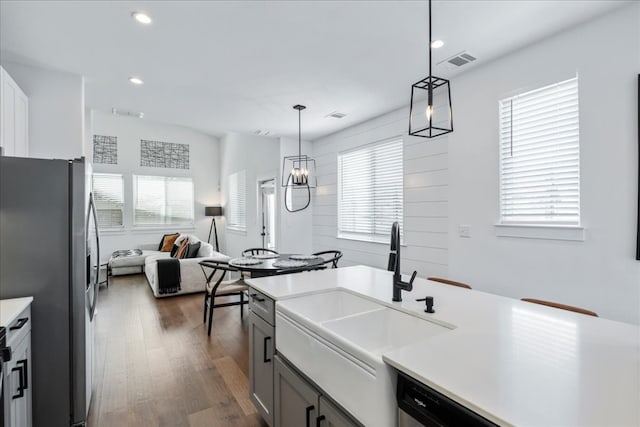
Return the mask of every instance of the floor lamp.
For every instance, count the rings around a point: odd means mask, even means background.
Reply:
[[[205,216],[209,216],[212,217],[212,222],[210,228],[208,239],[208,243],[210,243],[212,229],[214,230],[215,240],[215,246],[216,252],[219,252],[219,248],[217,230],[215,219],[216,216],[222,216],[222,206],[209,206],[205,208]]]

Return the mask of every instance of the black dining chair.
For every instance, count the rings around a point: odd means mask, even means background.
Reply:
[[[206,280],[203,316],[203,322],[207,322],[207,313],[209,318],[207,332],[209,337],[211,334],[214,308],[240,305],[241,320],[243,317],[243,305],[248,303],[248,299],[244,299],[245,293],[249,289],[243,277],[233,280],[224,280],[229,272],[235,272],[239,271],[225,262],[209,260],[204,260],[199,263]],[[225,296],[234,296],[239,295],[239,301],[234,301],[215,304],[215,298]]]
[[[247,249],[242,252],[242,256],[245,257],[253,255],[271,254],[280,255],[277,251],[265,248],[249,248],[251,249]]]
[[[323,251],[311,254],[323,258],[324,262],[321,268],[326,268],[327,265],[331,264],[331,268],[338,268],[338,262],[343,255],[342,251],[334,250],[329,250]]]

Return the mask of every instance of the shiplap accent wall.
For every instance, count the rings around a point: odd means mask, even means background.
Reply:
[[[328,136],[313,143],[313,156],[317,163],[318,186],[313,195],[313,251],[337,249],[344,253],[340,266],[345,266],[361,264],[386,269],[390,245],[337,238],[337,157],[340,152],[371,143],[401,137],[404,147],[404,242],[406,246],[402,247],[402,271],[407,274],[416,269],[420,277],[432,275],[446,276],[448,259],[448,145],[446,136],[431,140],[407,135],[408,119],[408,108],[403,108]]]

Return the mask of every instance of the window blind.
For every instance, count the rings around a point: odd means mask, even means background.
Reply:
[[[104,174],[96,173],[92,175],[93,196],[96,210],[98,226],[102,229],[115,228],[121,228],[123,225],[123,177],[119,174]]]
[[[509,98],[499,101],[500,127],[500,197],[501,224],[580,225],[579,122],[578,77]]]
[[[369,145],[338,154],[338,237],[342,237],[368,241],[388,242],[393,221],[403,222],[403,140],[394,140]]]
[[[227,223],[228,228],[240,231],[246,231],[246,171],[242,170],[229,176],[229,194],[228,211],[226,215]]]
[[[163,225],[167,224],[180,225],[192,225],[194,221],[193,183],[191,178],[181,177],[146,176],[134,176],[134,225]]]

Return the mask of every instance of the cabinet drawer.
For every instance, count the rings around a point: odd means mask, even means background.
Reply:
[[[7,332],[6,341],[7,345],[12,346],[17,346],[31,330],[31,317],[30,306],[22,311],[6,328],[6,334]]]
[[[275,305],[273,300],[267,296],[253,288],[250,288],[249,299],[249,306],[251,310],[271,325],[275,325]]]

